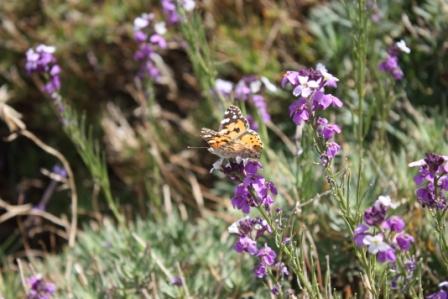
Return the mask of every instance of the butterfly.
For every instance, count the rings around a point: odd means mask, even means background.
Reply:
[[[224,117],[220,124],[219,131],[215,131],[210,129],[204,128],[201,129],[201,137],[208,143],[210,152],[222,158],[235,158],[239,157],[244,159],[247,158],[259,159],[263,146],[262,142],[258,133],[250,128],[249,127],[247,119],[242,115],[241,111],[238,107],[231,105],[225,112]]]

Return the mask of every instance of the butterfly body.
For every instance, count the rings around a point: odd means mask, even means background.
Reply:
[[[242,114],[239,108],[235,106],[230,106],[226,111],[220,125],[219,131],[215,131],[210,129],[204,128],[201,131],[201,136],[208,144],[210,146],[209,151],[221,158],[234,158],[238,157],[243,158],[248,158],[259,159],[263,146],[261,139],[257,132],[250,129],[247,120]]]

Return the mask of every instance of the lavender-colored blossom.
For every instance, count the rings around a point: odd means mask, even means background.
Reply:
[[[42,276],[40,275],[32,275],[27,281],[28,289],[29,287],[27,294],[27,299],[48,299],[52,298],[56,291],[56,285],[50,282],[43,280]]]
[[[414,242],[414,237],[408,234],[404,233],[397,235],[395,239],[396,243],[401,250],[405,251],[409,250],[411,246]]]
[[[448,299],[448,291],[446,290],[440,289],[440,290],[434,293],[427,296],[426,295],[426,299]]]
[[[290,116],[295,124],[297,125],[301,125],[302,123],[307,122],[310,118],[310,114],[312,114],[308,111],[307,102],[305,99],[301,98],[292,103],[289,107],[289,112]]]
[[[278,296],[280,293],[281,286],[278,284],[274,285],[271,289],[271,292],[274,296]]]
[[[372,254],[377,254],[378,252],[382,252],[386,251],[390,249],[390,246],[385,242],[384,241],[384,237],[382,234],[378,234],[373,236],[369,235],[365,236],[363,240],[364,245],[368,246],[368,251]]]
[[[233,83],[229,81],[221,79],[217,79],[215,82],[215,85],[214,90],[218,93],[225,97],[230,97],[231,93],[232,95],[233,87]]]
[[[382,205],[375,205],[371,207],[370,207],[365,210],[364,216],[364,220],[368,225],[373,226],[381,224],[384,221],[386,213],[386,209],[387,208]]]
[[[425,159],[408,164],[411,166],[419,166],[419,172],[414,178],[415,183],[420,186],[416,191],[417,200],[424,207],[439,209],[445,209],[447,205],[446,191],[448,190],[448,157],[434,154],[427,154]]]
[[[183,284],[182,278],[178,276],[172,276],[170,280],[170,284],[174,286],[181,287]]]
[[[381,263],[386,263],[384,262],[393,263],[396,261],[396,257],[394,249],[389,247],[389,248],[383,251],[379,251],[376,255],[377,261]]]
[[[236,251],[240,253],[245,252],[250,253],[248,254],[253,255],[257,254],[258,250],[257,248],[256,241],[252,240],[251,238],[246,236],[243,236],[239,238],[234,247]]]
[[[365,245],[364,240],[364,238],[369,234],[365,233],[369,230],[369,227],[368,226],[364,224],[361,224],[357,226],[354,231],[354,236],[353,238],[356,246],[358,247],[362,247]]]
[[[331,106],[337,108],[341,108],[343,105],[342,101],[338,98],[337,97],[330,94],[326,94],[320,91],[318,91],[314,94],[313,99],[313,109],[316,110],[325,110]]]
[[[389,48],[387,57],[380,63],[379,68],[382,71],[388,73],[396,80],[401,80],[404,76],[403,72],[400,67],[398,62],[398,58],[400,53],[401,52],[409,54],[411,51],[406,45],[404,41],[402,40],[393,45],[393,46]]]
[[[329,160],[333,159],[340,151],[341,148],[340,145],[335,142],[329,142],[328,144],[327,142],[326,156]]]
[[[397,216],[392,216],[384,221],[381,226],[386,229],[396,232],[400,232],[404,230],[405,224],[404,220],[401,217]]]
[[[273,250],[268,246],[266,245],[257,251],[259,252],[256,254],[259,259],[259,263],[255,270],[255,273],[257,277],[262,278],[267,275],[267,268],[274,265],[277,256],[274,250]]]
[[[319,134],[326,140],[332,139],[334,135],[337,134],[341,133],[341,130],[339,126],[335,124],[329,124],[327,119],[320,117],[317,120],[318,130]]]
[[[266,265],[270,266],[274,265],[276,258],[277,255],[276,254],[274,250],[267,245],[265,245],[265,246],[258,250],[257,256],[260,260],[260,262]]]
[[[181,16],[178,14],[176,5],[174,0],[161,0],[161,3],[163,11],[168,22],[168,23],[172,24],[176,24],[180,22],[181,20]]]
[[[54,55],[56,48],[52,46],[49,46],[41,44],[34,48],[30,48],[26,53],[26,63],[25,68],[29,74],[36,73],[45,75],[45,83],[43,89],[44,92],[52,97],[52,98],[56,98],[56,93],[60,90],[61,86],[61,82],[60,77],[61,69],[57,63],[56,57]]]
[[[323,64],[319,63],[316,67],[316,70],[320,72],[322,76],[326,86],[330,87],[335,88],[337,87],[337,83],[339,80],[338,78],[328,72],[327,68]]]

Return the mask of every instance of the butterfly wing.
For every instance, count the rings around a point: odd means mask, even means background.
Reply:
[[[218,132],[204,128],[201,131],[201,137],[209,144],[211,152],[223,158],[233,158],[237,157],[246,158],[254,158],[259,159],[263,145],[257,132],[249,129],[248,123],[238,107],[232,105],[226,110]]]
[[[226,151],[232,153],[232,157],[251,158],[255,159],[259,159],[263,148],[263,144],[260,137],[257,132],[249,129],[244,133],[238,137],[234,139],[228,143],[223,145]]]
[[[233,139],[247,131],[249,127],[246,118],[242,115],[241,111],[238,107],[231,105],[226,111],[220,125],[219,132],[228,136]]]

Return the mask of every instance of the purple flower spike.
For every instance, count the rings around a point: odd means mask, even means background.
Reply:
[[[30,48],[26,53],[26,63],[25,68],[29,74],[33,73],[44,74],[46,82],[43,89],[44,92],[54,98],[56,93],[60,90],[61,86],[61,82],[60,77],[61,69],[57,62],[56,58],[54,55],[56,48],[52,46],[49,46],[41,44],[35,48]]]

